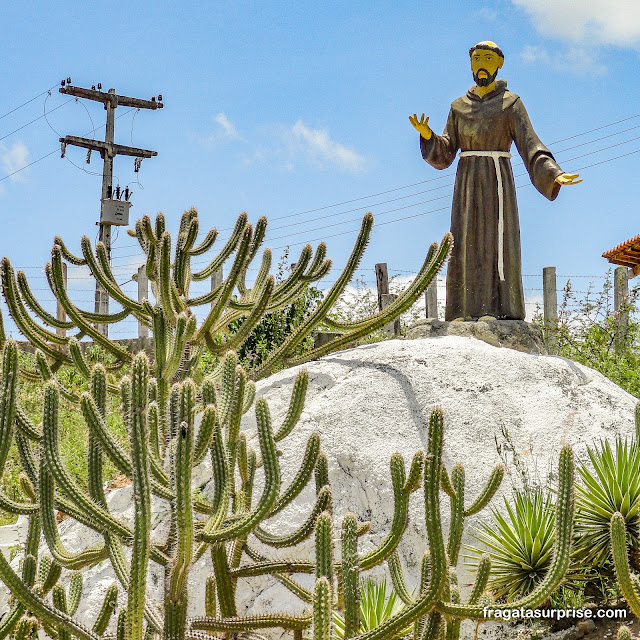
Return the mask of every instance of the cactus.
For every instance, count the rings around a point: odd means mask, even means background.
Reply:
[[[333,612],[344,609],[346,638],[384,640],[413,627],[415,640],[446,633],[447,640],[456,640],[461,618],[478,618],[479,600],[486,583],[490,561],[482,562],[469,604],[459,603],[455,575],[464,519],[486,507],[503,477],[498,467],[470,507],[465,502],[464,469],[456,464],[450,477],[442,461],[443,417],[439,409],[430,416],[427,452],[417,452],[408,466],[398,453],[389,460],[395,507],[389,531],[371,551],[358,553],[358,540],[370,527],[349,513],[340,524],[333,521],[329,466],[316,433],[309,438],[296,475],[283,487],[278,453],[301,417],[309,378],[304,370],[296,376],[287,415],[275,426],[265,398],[256,399],[255,381],[281,368],[329,353],[389,322],[412,304],[438,272],[451,249],[451,235],[431,247],[415,281],[386,310],[356,323],[334,324],[326,316],[353,276],[367,244],[374,218],[367,214],[345,269],[319,305],[255,371],[245,372],[235,352],[265,313],[275,313],[297,299],[310,284],[326,276],[332,266],[323,243],[314,251],[306,245],[288,279],[277,283],[269,274],[272,253],[266,249],[252,287],[246,275],[264,240],[266,219],[251,226],[243,213],[228,240],[216,256],[194,269],[218,238],[214,229],[198,244],[199,219],[194,208],[184,212],[174,247],[163,215],[139,220],[131,233],[140,243],[155,302],[132,300],[115,281],[104,246],[83,238],[78,257],[57,237],[45,272],[51,289],[69,318],[60,323],[37,302],[23,273],[15,274],[7,257],[0,262],[2,292],[13,320],[37,350],[34,369],[19,367],[16,343],[5,337],[0,313],[0,345],[3,351],[0,378],[0,471],[15,440],[24,474],[20,477],[26,499],[17,503],[0,494],[0,506],[29,516],[29,530],[21,576],[0,553],[0,579],[13,591],[13,608],[0,623],[0,636],[28,637],[41,628],[57,639],[104,640],[111,624],[118,640],[192,640],[272,628],[311,633],[316,640],[329,640]],[[308,606],[304,614],[239,615],[237,581],[270,574]],[[404,608],[362,635],[359,614],[359,576],[386,562]],[[423,563],[418,593],[409,594],[396,551],[407,526],[409,497],[422,489],[429,551]],[[526,602],[534,606],[563,578],[572,522],[572,495],[566,485],[572,475],[571,452],[562,454],[556,554],[548,575]],[[77,405],[89,433],[86,485],[75,480],[59,452],[59,404]],[[75,306],[63,286],[62,264],[86,265],[98,283],[123,310],[110,314],[95,314]],[[108,559],[117,580],[108,588],[100,612],[89,628],[77,620],[82,568]],[[134,520],[128,525],[110,512],[104,492],[104,461],[108,459],[133,482]],[[96,329],[97,325],[110,325],[130,316],[153,330],[153,357],[132,354]],[[315,500],[299,529],[285,536],[271,530],[268,524],[308,486],[315,483]],[[73,553],[64,547],[55,518],[58,510],[99,533],[102,541]],[[212,569],[205,586],[204,616],[187,616],[189,571],[203,555]],[[17,399],[17,378],[44,383],[42,428],[32,423]],[[129,431],[129,448],[119,445],[105,422],[109,398],[120,398],[122,419]],[[343,332],[343,337],[300,356],[298,346],[323,322]],[[151,502],[154,496],[167,503],[168,534],[162,542],[151,538]],[[294,546],[315,535],[315,561],[269,557],[270,550]],[[211,492],[206,498],[192,491],[192,470],[208,454],[212,464]],[[151,564],[164,571],[163,611],[149,603],[145,578]],[[228,261],[230,266],[222,285],[203,295],[191,295],[190,283],[208,278]],[[111,355],[109,365],[90,363],[82,354],[79,342],[86,335]],[[59,372],[72,367],[89,387],[82,393],[65,387]],[[255,407],[258,447],[240,428],[241,418]],[[452,517],[446,542],[441,522],[440,487],[449,497]],[[199,362],[206,351],[215,359],[214,371],[205,377]],[[74,571],[67,593],[60,583],[61,568]],[[37,560],[41,532],[52,558]],[[314,575],[313,588],[304,588],[295,574]],[[125,607],[118,607],[117,592],[124,594]],[[74,333],[63,337],[52,330],[61,328]],[[238,331],[228,329],[237,320],[243,320]],[[253,491],[259,475],[261,491]]]
[[[344,596],[344,612],[345,628],[343,637],[347,639],[357,634],[360,626],[360,601],[359,578],[359,565],[357,551],[357,520],[354,514],[349,513],[343,518],[342,529],[342,550],[341,579]]]
[[[629,606],[636,616],[640,614],[640,594],[632,578],[627,551],[627,533],[624,516],[619,512],[615,512],[611,519],[611,547],[615,570],[617,580],[623,595]]]
[[[156,304],[131,299],[115,281],[104,245],[82,238],[77,256],[57,236],[45,272],[50,287],[69,319],[60,322],[38,302],[24,273],[16,273],[6,257],[0,263],[1,290],[15,324],[37,350],[35,369],[20,368],[16,343],[6,339],[0,313],[0,345],[3,357],[0,384],[0,468],[4,467],[11,445],[15,440],[24,472],[20,479],[28,500],[18,503],[0,493],[0,507],[29,516],[30,529],[22,577],[0,558],[0,578],[12,589],[15,606],[0,626],[0,634],[27,637],[40,627],[62,640],[72,636],[93,639],[104,635],[110,620],[116,615],[116,637],[136,640],[161,635],[172,640],[203,631],[210,633],[276,627],[299,631],[312,626],[312,614],[239,618],[235,592],[237,581],[270,573],[310,604],[314,596],[295,581],[291,574],[313,572],[313,563],[267,559],[251,549],[250,536],[271,548],[295,546],[318,531],[318,576],[328,578],[328,608],[324,619],[330,619],[335,585],[347,576],[352,627],[355,634],[358,566],[370,568],[379,564],[394,551],[405,527],[408,495],[417,488],[423,460],[416,458],[406,479],[402,460],[391,461],[396,503],[393,529],[378,548],[361,558],[357,555],[357,538],[366,529],[353,518],[345,525],[345,549],[350,549],[352,564],[344,576],[333,554],[331,503],[327,462],[315,433],[309,439],[298,473],[286,487],[282,487],[276,443],[284,443],[302,414],[309,376],[303,370],[296,379],[288,412],[281,424],[273,425],[265,400],[256,401],[258,452],[252,450],[240,428],[241,418],[255,403],[255,379],[308,358],[296,356],[297,346],[318,327],[351,279],[366,247],[374,218],[367,213],[348,264],[318,309],[250,376],[238,365],[237,350],[264,314],[277,312],[303,295],[308,286],[326,276],[332,266],[323,243],[314,251],[306,245],[288,279],[276,284],[270,273],[271,251],[265,249],[254,285],[247,285],[247,273],[264,240],[267,220],[261,217],[253,227],[241,213],[229,239],[214,258],[203,258],[217,240],[213,229],[198,243],[199,220],[195,208],[184,212],[174,246],[163,216],[141,218],[130,233],[138,239]],[[76,481],[61,458],[58,443],[60,403],[77,404],[89,433],[86,486]],[[414,302],[442,266],[452,246],[449,233],[439,247],[432,246],[416,281],[390,309],[343,330],[350,340],[371,331],[399,315]],[[123,310],[99,315],[76,306],[64,288],[63,263],[87,266],[95,280]],[[81,569],[108,558],[117,580],[106,593],[102,609],[89,630],[74,618],[82,593]],[[134,522],[129,526],[110,513],[104,492],[104,460],[108,459],[133,482]],[[96,329],[98,325],[112,325],[130,316],[153,330],[153,359],[131,353]],[[263,527],[301,493],[315,476],[317,498],[301,528],[285,537]],[[188,576],[193,563],[208,552],[212,563],[203,618],[187,620]],[[57,510],[101,534],[101,542],[72,553],[64,545],[58,531]],[[43,428],[33,424],[17,400],[18,377],[44,384]],[[154,495],[169,503],[169,535],[163,544],[151,540],[151,500]],[[146,575],[150,564],[160,565],[165,575],[164,611],[162,615],[147,602]],[[129,449],[118,444],[105,423],[109,398],[120,396],[122,418],[129,431]],[[213,467],[213,492],[209,500],[191,491],[192,469],[210,454]],[[221,286],[203,295],[191,295],[190,283],[208,278],[226,263],[231,265]],[[79,340],[86,335],[112,356],[109,365],[91,363],[83,356]],[[65,387],[59,372],[72,367],[89,386],[82,394]],[[220,365],[204,380],[198,362],[206,349]],[[41,531],[53,558],[43,558],[36,576],[38,542]],[[62,568],[75,571],[68,594],[58,582]],[[256,472],[266,479],[261,495],[252,495]],[[118,586],[126,595],[126,608],[117,612]],[[205,306],[204,319],[198,324],[196,312]],[[229,325],[242,318],[239,330],[230,331]],[[43,598],[53,589],[53,604]],[[65,329],[69,335],[59,336],[55,329]],[[197,429],[195,412],[203,413]],[[321,353],[341,348],[337,343]],[[132,549],[130,562],[124,547]]]
[[[395,590],[405,605],[403,609],[373,629],[352,637],[358,640],[382,640],[394,636],[413,623],[413,640],[445,637],[449,640],[458,640],[461,620],[468,618],[482,621],[485,617],[497,617],[479,604],[488,581],[491,564],[488,554],[480,560],[476,577],[468,603],[461,603],[455,573],[465,517],[478,511],[488,503],[500,484],[504,471],[503,466],[496,467],[491,474],[487,484],[469,507],[465,507],[464,489],[465,489],[463,465],[455,464],[450,477],[442,462],[443,418],[441,410],[435,408],[430,417],[427,451],[425,457],[423,481],[429,553],[424,556],[419,590],[416,596],[409,595],[399,558],[393,550],[388,557],[389,570]],[[559,584],[566,573],[570,556],[573,521],[573,453],[567,445],[561,452],[559,467],[560,483],[556,508],[556,536],[552,563],[545,577],[535,590],[514,604],[493,606],[493,612],[506,606],[532,608],[541,604]],[[450,499],[451,521],[446,550],[440,519],[439,491],[441,487]],[[357,561],[357,554],[356,559],[348,558],[349,566]]]

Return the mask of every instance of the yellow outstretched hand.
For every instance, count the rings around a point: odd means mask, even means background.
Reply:
[[[428,124],[429,117],[425,118],[425,114],[423,113],[419,120],[416,114],[414,112],[413,116],[409,116],[409,119],[414,128],[416,129],[425,140],[429,140],[432,136],[432,132]]]
[[[555,178],[555,182],[563,186],[577,184],[583,181],[582,179],[576,180],[580,174],[574,174],[564,173]]]

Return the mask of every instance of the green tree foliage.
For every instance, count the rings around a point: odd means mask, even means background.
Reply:
[[[322,291],[314,286],[309,286],[299,297],[276,313],[266,313],[253,329],[237,351],[241,364],[245,369],[250,370],[260,366],[276,348],[280,347],[288,337],[314,312],[322,297]],[[275,283],[281,283],[292,269],[288,264],[289,252],[288,246],[278,264],[278,269],[275,275]],[[300,356],[314,348],[314,336],[309,334],[296,349],[295,355]],[[229,330],[233,333],[237,332],[242,326],[244,319],[240,319],[230,323]],[[205,362],[205,366],[211,366],[211,362]]]
[[[533,322],[541,326],[547,337],[554,337],[557,343],[558,354],[595,369],[636,397],[640,397],[640,325],[635,311],[640,290],[637,286],[632,288],[628,296],[619,309],[613,309],[611,273],[609,270],[601,291],[597,292],[590,286],[581,299],[574,291],[571,281],[567,281],[558,311],[559,320],[557,329],[544,329],[542,316],[538,313]]]

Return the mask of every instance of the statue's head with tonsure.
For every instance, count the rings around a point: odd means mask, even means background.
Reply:
[[[474,80],[479,87],[489,86],[495,79],[504,62],[504,54],[500,48],[496,43],[489,41],[482,41],[470,48],[469,53],[471,61],[471,67]]]

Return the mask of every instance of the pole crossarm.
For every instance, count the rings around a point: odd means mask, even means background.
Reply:
[[[114,143],[109,143],[102,141],[70,135],[59,139],[60,143],[81,147],[88,149],[99,151],[103,158],[106,152],[112,158],[118,155],[123,155],[147,158],[157,156],[157,151],[148,150]]]
[[[163,103],[158,101],[146,100],[101,91],[68,85],[59,89],[60,93],[104,103],[111,103],[111,107],[124,106],[145,109],[155,110],[163,107]]]

